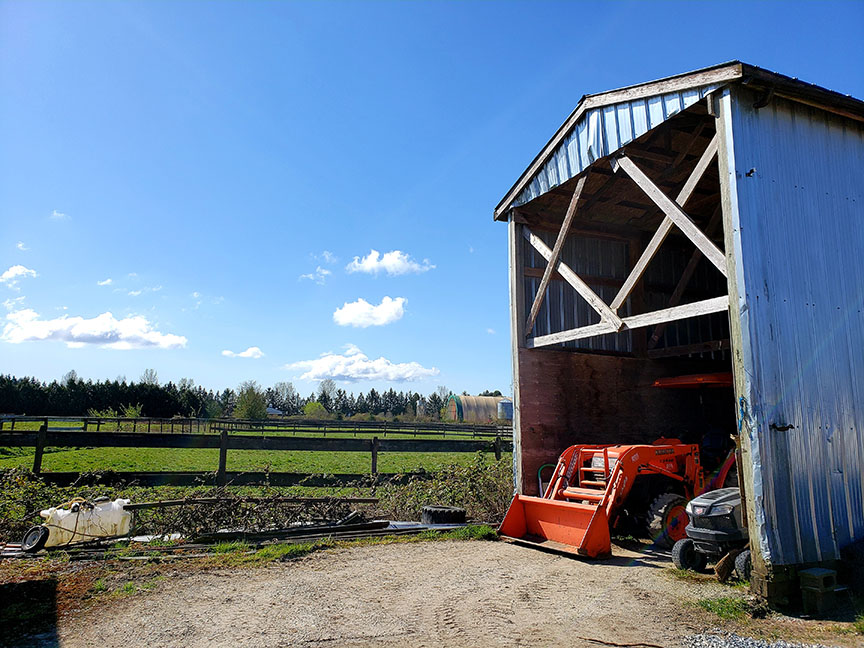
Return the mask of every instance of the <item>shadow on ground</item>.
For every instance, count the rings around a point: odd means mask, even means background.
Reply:
[[[53,579],[0,584],[0,646],[9,647],[40,646],[40,648],[47,648],[60,645],[57,633],[57,581]]]

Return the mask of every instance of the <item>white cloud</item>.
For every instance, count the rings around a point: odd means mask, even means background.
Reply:
[[[387,252],[382,256],[377,250],[372,249],[368,255],[362,258],[356,257],[345,268],[350,273],[359,272],[376,275],[383,271],[392,276],[414,273],[421,273],[436,268],[425,258],[422,263],[418,263],[407,254],[398,250]]]
[[[65,220],[69,218],[67,214],[59,211],[55,209],[49,217],[53,220]]]
[[[101,281],[97,281],[97,285],[100,286],[104,286],[111,285],[113,281],[110,277],[106,279]]]
[[[163,286],[159,285],[154,287],[146,287],[130,291],[127,294],[130,296],[138,296],[144,293],[151,292],[157,292],[162,290]]]
[[[28,251],[29,249],[22,241],[18,241],[16,245],[16,248],[21,251]]]
[[[334,322],[341,326],[351,326],[365,328],[371,326],[382,326],[397,321],[403,317],[404,311],[405,298],[399,297],[393,299],[386,295],[379,305],[375,306],[360,298],[356,302],[346,303],[335,311],[333,315]]]
[[[326,264],[334,264],[338,262],[338,257],[328,250],[324,250],[318,255],[313,254],[312,257],[317,261],[321,261]]]
[[[40,319],[39,315],[31,309],[24,309],[7,314],[5,327],[0,335],[0,339],[12,343],[19,343],[29,341],[60,341],[72,348],[91,345],[120,350],[147,348],[176,349],[186,347],[187,337],[162,333],[154,329],[152,324],[143,316],[130,316],[119,320],[109,311],[92,318],[62,316],[54,319]]]
[[[416,362],[394,363],[382,356],[372,361],[355,345],[348,345],[344,354],[325,353],[316,359],[298,362],[286,365],[285,369],[306,370],[299,378],[303,380],[311,380],[320,381],[328,378],[348,382],[354,382],[363,380],[376,381],[403,382],[420,380],[439,375],[438,368],[426,368]]]
[[[328,276],[332,275],[331,271],[318,265],[313,273],[303,274],[299,275],[298,281],[306,279],[313,281],[319,285],[324,285]]]
[[[13,310],[19,306],[23,302],[25,298],[24,296],[18,296],[20,297],[6,299],[3,303],[4,308],[8,310]]]
[[[237,353],[229,350],[223,350],[221,354],[226,357],[252,358],[257,359],[262,357],[265,355],[258,346],[253,346],[246,349],[245,351]]]
[[[17,285],[19,280],[30,277],[37,277],[38,275],[35,270],[30,269],[22,265],[14,265],[0,275],[0,283],[4,283],[8,288],[18,289]]]
[[[497,332],[492,328],[487,328],[486,330],[487,334],[493,335]]]

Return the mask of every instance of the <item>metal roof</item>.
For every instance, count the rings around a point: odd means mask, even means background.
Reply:
[[[505,220],[508,209],[525,203],[576,176],[596,160],[610,154],[723,85],[736,82],[764,90],[767,97],[773,95],[790,99],[864,122],[864,102],[830,90],[738,61],[732,61],[714,66],[649,82],[582,97],[575,109],[507,193],[495,209],[495,220]]]

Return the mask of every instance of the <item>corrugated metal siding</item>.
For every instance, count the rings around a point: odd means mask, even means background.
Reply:
[[[688,90],[660,95],[588,110],[581,117],[568,137],[564,139],[548,160],[514,201],[513,206],[522,205],[545,193],[580,173],[594,161],[611,153],[644,134],[664,121],[700,100],[720,86],[714,84]]]
[[[451,420],[486,423],[498,419],[498,406],[501,401],[508,400],[503,397],[454,395],[449,398],[446,406],[448,416]]]
[[[614,299],[621,284],[629,274],[628,244],[622,241],[570,236],[562,251],[562,261],[583,278],[598,277],[617,280],[617,285],[605,285],[589,282],[590,287],[608,304]],[[599,323],[600,317],[570,285],[562,281],[551,281],[537,318],[533,337]],[[691,256],[693,250],[676,247],[667,242],[648,266],[643,282],[649,286],[658,284],[669,286],[668,290],[645,290],[645,312],[667,308],[671,294]],[[656,348],[672,347],[728,338],[728,317],[725,312],[674,322],[667,326]],[[599,351],[632,352],[632,331],[617,333],[567,342],[554,347]],[[702,299],[726,294],[726,280],[711,264],[702,261],[688,285],[700,287]],[[523,241],[526,267],[545,269],[546,261],[527,241]],[[526,318],[542,279],[536,277],[524,277]],[[536,231],[537,235],[552,249],[557,235],[550,232]],[[629,298],[620,310],[620,315],[632,315]],[[726,357],[726,351],[701,354],[713,358]]]
[[[738,309],[742,330],[741,361],[745,375],[741,417],[750,435],[760,548],[767,563],[781,565],[837,559],[842,547],[864,537],[864,189],[864,126],[806,106],[776,99],[759,111],[752,107],[756,96],[741,87],[731,89],[731,134],[735,172],[730,181],[737,204],[737,225],[732,233],[737,265]]]
[[[569,237],[562,251],[561,260],[582,277],[601,277],[623,281],[628,275],[628,251],[626,242],[595,238]],[[533,337],[598,323],[600,318],[590,305],[568,284],[562,281],[551,281],[536,321]],[[612,334],[568,342],[554,347],[593,350],[630,352],[631,348],[631,333],[627,331],[620,334]],[[546,260],[524,239],[524,255],[526,267],[545,268]],[[524,281],[526,318],[540,284],[541,278],[525,277]],[[615,286],[588,284],[607,303],[611,302],[617,293]],[[549,232],[537,231],[536,233],[550,248],[554,246],[556,235]],[[629,315],[629,302],[620,310]]]

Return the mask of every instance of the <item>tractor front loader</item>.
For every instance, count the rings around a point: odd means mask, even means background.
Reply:
[[[610,528],[615,528],[626,518],[639,520],[660,544],[669,546],[686,535],[686,502],[705,489],[698,444],[682,444],[678,439],[661,439],[650,445],[573,445],[561,455],[550,480],[541,497],[516,495],[499,529],[502,536],[520,543],[572,553],[593,558],[611,554]]]

